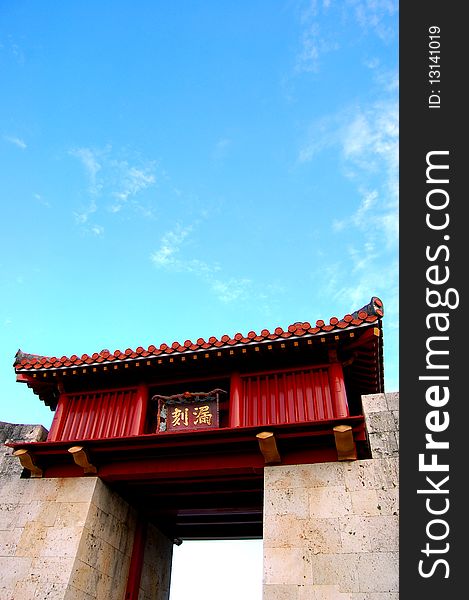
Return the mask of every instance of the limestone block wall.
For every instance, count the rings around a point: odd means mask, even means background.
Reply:
[[[23,469],[21,465],[16,457],[12,456],[12,449],[3,444],[7,441],[22,441],[33,442],[46,440],[48,432],[42,425],[27,425],[7,423],[0,420],[0,486],[3,479],[10,477],[19,477]]]
[[[264,575],[263,600],[393,600],[398,598],[398,458],[397,453],[398,393],[363,397],[363,404],[373,459],[290,466],[273,466],[265,468],[264,493]]]
[[[137,520],[135,510],[117,494],[110,490],[98,477],[60,478],[21,478],[22,468],[18,460],[4,444],[6,440],[25,441],[44,441],[48,433],[41,425],[17,425],[0,422],[0,600],[116,600],[124,600]],[[169,592],[173,544],[151,524],[147,535],[138,600],[168,600]]]
[[[132,547],[135,516],[127,503],[110,491],[96,478],[40,479],[20,479],[14,476],[0,480],[0,600],[94,600],[123,599],[124,595]]]
[[[161,533],[157,528],[150,524],[148,528],[140,586],[138,600],[168,600],[170,591],[171,572],[173,548],[173,542]]]
[[[103,600],[112,598],[118,600],[124,599],[133,545],[136,521],[136,514],[129,504],[109,489],[98,478],[94,478],[94,488],[84,522],[69,582],[63,600]],[[87,482],[85,477],[73,481]],[[76,500],[79,496],[74,495],[69,498]]]
[[[367,432],[373,458],[380,458],[398,456],[399,452],[399,392],[368,395],[362,397],[362,406],[366,421]]]

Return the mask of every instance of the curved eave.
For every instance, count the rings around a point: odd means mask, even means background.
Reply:
[[[225,357],[233,356],[246,350],[272,346],[293,346],[301,340],[309,340],[309,341],[334,338],[334,342],[349,338],[351,333],[369,327],[381,327],[381,319],[377,318],[367,322],[341,329],[336,329],[318,334],[293,335],[286,338],[269,339],[233,344],[226,344],[216,347],[180,350],[169,353],[154,354],[148,353],[135,357],[131,357],[122,359],[118,358],[113,359],[87,362],[76,362],[59,366],[25,366],[15,365],[16,374],[63,373],[91,368],[108,367],[115,365],[128,365],[162,361],[169,361],[176,359],[183,360],[188,356],[200,356],[206,354],[221,354]]]
[[[238,332],[233,338],[225,334],[219,339],[212,336],[207,341],[200,337],[195,343],[188,339],[182,344],[176,341],[169,346],[164,343],[158,348],[152,344],[146,350],[141,346],[134,350],[128,349],[124,352],[116,350],[112,353],[108,350],[103,350],[90,356],[85,354],[80,357],[75,355],[58,358],[30,354],[26,354],[19,350],[15,358],[14,366],[17,371],[35,371],[61,369],[69,367],[81,367],[107,363],[125,362],[169,355],[185,355],[195,352],[209,352],[226,348],[247,347],[254,344],[265,343],[270,343],[308,336],[323,336],[333,333],[356,328],[362,325],[375,323],[383,317],[384,313],[382,301],[374,295],[368,304],[351,314],[347,314],[341,319],[331,317],[328,324],[322,320],[317,321],[314,327],[308,322],[297,322],[289,326],[286,331],[279,326],[272,333],[264,328],[259,334],[251,330],[246,336]]]

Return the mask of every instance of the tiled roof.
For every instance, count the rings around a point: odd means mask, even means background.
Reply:
[[[16,355],[14,365],[16,372],[33,370],[58,369],[111,362],[119,362],[135,359],[156,357],[162,355],[177,354],[226,347],[230,347],[310,335],[318,335],[360,326],[378,321],[384,314],[383,302],[377,297],[373,296],[368,304],[351,314],[347,314],[341,319],[332,316],[327,324],[324,320],[317,320],[314,326],[307,322],[297,322],[291,325],[285,330],[278,326],[272,333],[265,328],[259,333],[251,331],[246,335],[237,332],[233,337],[224,334],[220,339],[211,336],[208,340],[200,338],[195,342],[187,340],[182,344],[176,341],[169,345],[163,343],[158,347],[151,345],[147,348],[139,347],[134,350],[130,349],[110,351],[106,349],[88,356],[88,354],[57,357],[49,357],[24,353],[19,349]]]

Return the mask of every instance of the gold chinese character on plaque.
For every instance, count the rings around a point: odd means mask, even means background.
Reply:
[[[194,419],[194,425],[204,424],[208,425],[212,425],[212,418],[213,416],[208,405],[204,405],[202,406],[196,406],[193,411]]]
[[[185,408],[181,409],[177,407],[173,409],[172,416],[172,426],[177,427],[182,425],[189,426],[189,409]]]

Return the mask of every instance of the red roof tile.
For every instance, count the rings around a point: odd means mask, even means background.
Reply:
[[[16,371],[55,369],[77,366],[85,363],[89,364],[100,363],[108,361],[126,361],[142,357],[154,357],[163,354],[169,354],[232,346],[242,345],[308,335],[317,335],[359,326],[365,323],[372,323],[378,321],[384,314],[383,302],[377,297],[372,297],[370,303],[351,314],[347,314],[340,320],[336,317],[331,317],[327,325],[324,320],[317,320],[314,328],[309,322],[297,322],[289,326],[286,331],[278,326],[273,333],[264,328],[259,335],[252,330],[245,336],[238,332],[232,338],[225,334],[219,339],[212,336],[206,341],[200,337],[195,343],[188,339],[182,344],[175,340],[171,345],[163,343],[157,348],[154,344],[145,349],[141,346],[133,350],[128,347],[125,351],[115,350],[112,354],[107,348],[91,355],[84,354],[80,357],[73,355],[69,357],[63,356],[59,358],[24,353],[19,349],[15,357],[14,367]]]

